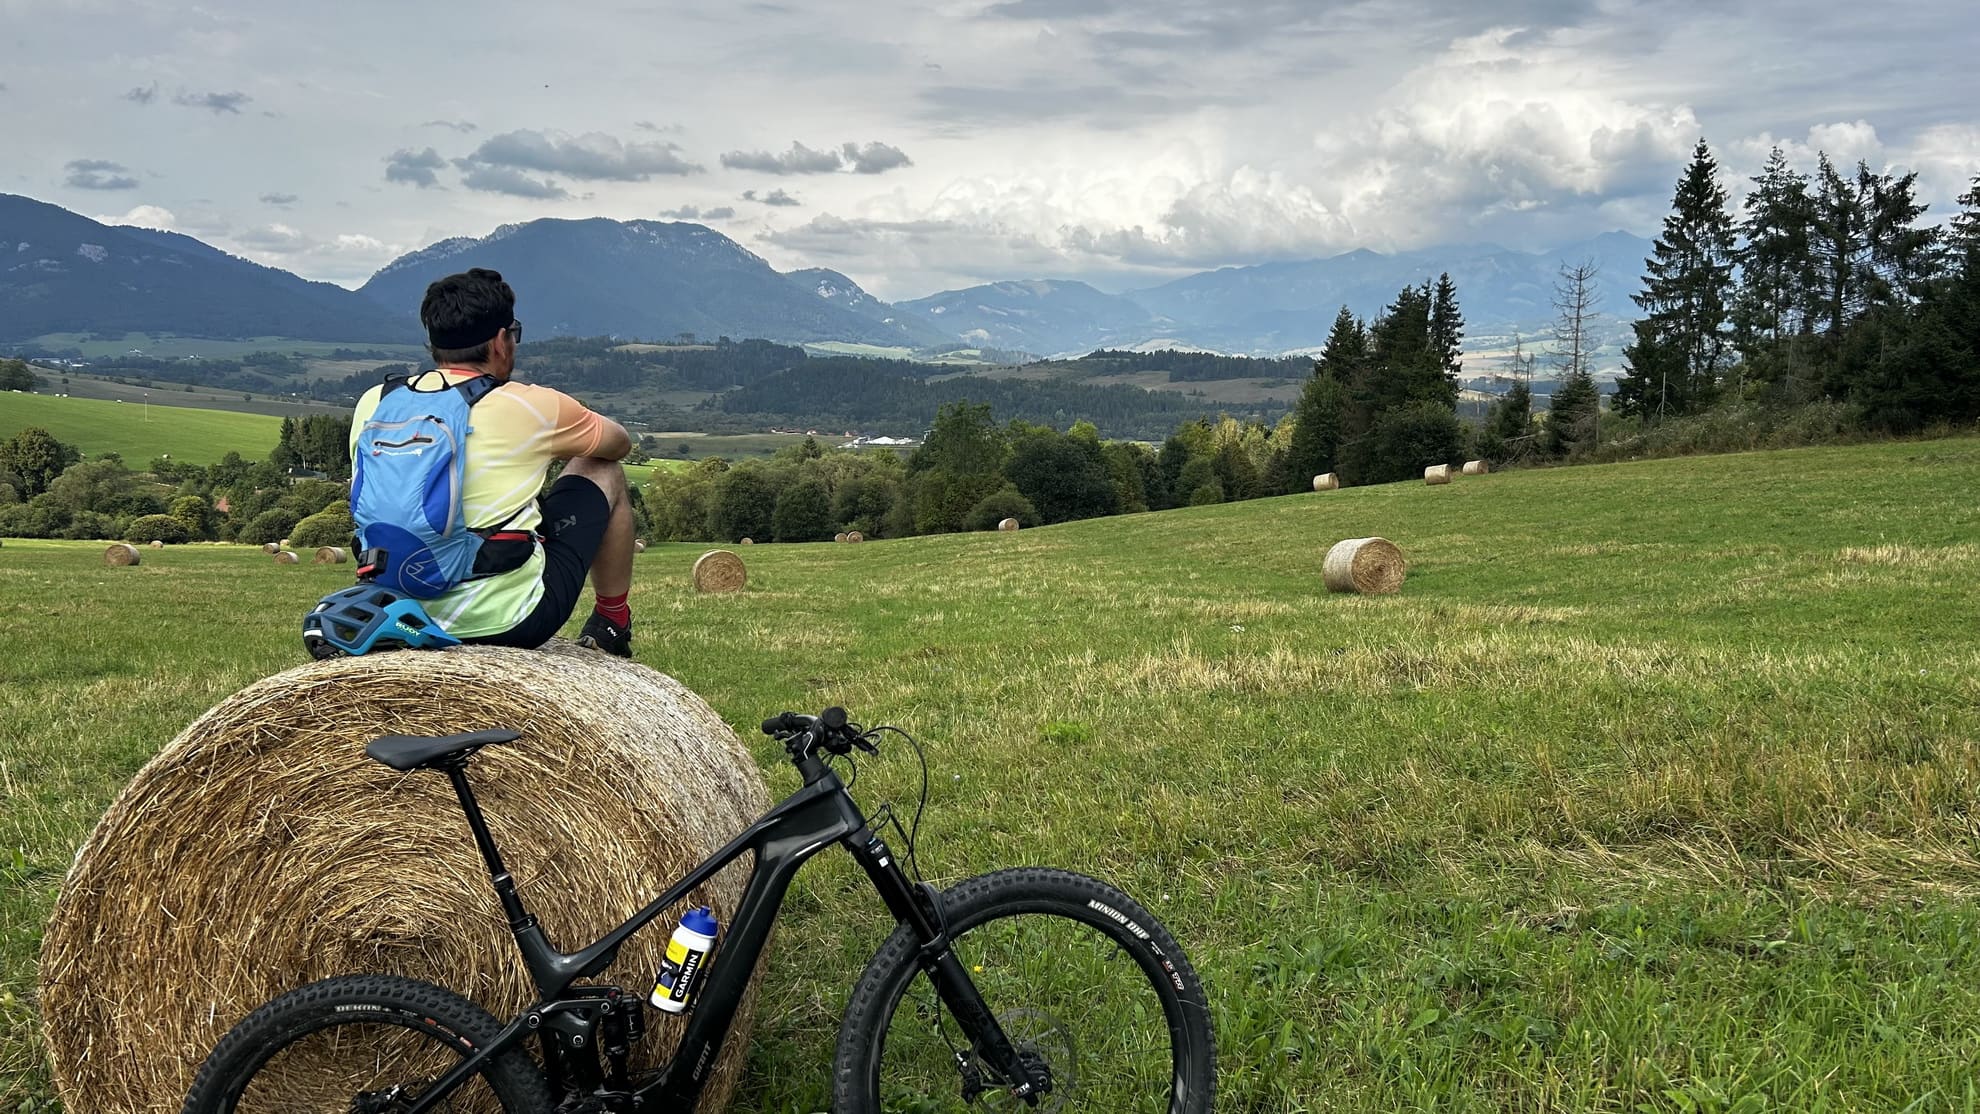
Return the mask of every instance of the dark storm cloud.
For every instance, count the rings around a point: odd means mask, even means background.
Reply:
[[[730,206],[722,206],[703,210],[693,205],[684,205],[676,209],[661,211],[658,216],[668,219],[693,221],[698,220],[725,220],[734,218],[736,210]]]
[[[78,159],[65,164],[65,169],[68,173],[64,182],[69,186],[82,189],[111,191],[137,188],[140,183],[137,178],[130,175],[126,167],[115,162],[97,159]]]
[[[465,159],[455,160],[455,165],[463,171],[462,184],[469,189],[536,200],[568,200],[571,195],[553,181],[534,179],[512,167],[480,164]]]
[[[446,162],[434,147],[428,147],[417,153],[409,149],[401,149],[386,158],[385,180],[409,184],[422,188],[431,188],[438,185],[436,172],[446,166]]]
[[[465,134],[478,130],[477,125],[466,121],[436,120],[425,121],[419,126],[429,128],[442,128]]]
[[[157,83],[153,81],[151,85],[132,88],[122,95],[122,99],[142,105],[149,105],[156,99],[158,88]]]
[[[800,206],[802,202],[784,190],[780,188],[760,196],[756,190],[747,190],[741,195],[743,200],[756,202],[773,207],[785,207]]]
[[[875,141],[861,146],[853,142],[846,142],[841,149],[845,159],[855,172],[862,174],[879,174],[888,170],[912,165],[912,160],[899,148]]]
[[[814,150],[795,140],[789,151],[779,154],[763,151],[733,151],[722,154],[720,161],[725,168],[754,171],[778,175],[799,175],[837,172],[845,163],[839,152],[831,150]]]
[[[286,207],[293,204],[299,199],[297,195],[278,193],[266,193],[259,196],[261,203],[282,207]]]
[[[669,142],[623,142],[610,134],[590,133],[574,137],[558,133],[519,129],[488,139],[462,162],[469,164],[513,170],[563,174],[580,180],[644,182],[656,175],[689,175],[703,172],[704,168],[681,157],[679,145]]]
[[[181,93],[172,98],[176,105],[209,110],[217,115],[240,114],[241,106],[253,100],[247,94],[236,91],[231,92]]]

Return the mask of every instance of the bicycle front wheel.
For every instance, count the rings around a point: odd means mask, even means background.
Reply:
[[[225,1035],[202,1066],[183,1108],[185,1114],[385,1114],[403,1110],[437,1080],[500,1031],[500,1023],[473,1003],[443,988],[397,976],[361,975],[326,979],[289,992],[260,1007]],[[541,1114],[551,1108],[552,1098],[533,1060],[518,1047],[502,1054],[441,1101],[435,1110],[478,1114]]]
[[[908,928],[898,929],[870,962],[855,989],[843,1022],[835,1062],[835,1114],[941,1114],[982,1108],[1090,1114],[1209,1114],[1215,1087],[1214,1041],[1206,997],[1197,975],[1173,937],[1147,910],[1119,890],[1084,875],[1026,867],[965,879],[942,896],[953,951],[1024,1061],[1043,1066],[1052,1086],[1034,1105],[1013,1097],[974,1055],[970,1042],[921,973],[919,943]]]

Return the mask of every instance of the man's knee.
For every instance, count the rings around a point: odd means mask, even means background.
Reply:
[[[626,504],[629,498],[629,488],[623,468],[619,462],[590,457],[578,457],[567,462],[562,474],[567,475],[581,476],[594,482],[605,495],[611,507],[615,510]]]

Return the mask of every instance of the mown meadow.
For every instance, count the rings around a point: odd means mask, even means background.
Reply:
[[[998,534],[743,549],[751,582],[738,596],[696,597],[686,575],[703,546],[654,546],[641,557],[634,601],[639,659],[688,683],[752,741],[775,792],[795,785],[752,726],[768,712],[838,704],[921,737],[935,774],[921,862],[939,880],[1022,862],[1069,866],[1116,880],[1170,924],[1205,975],[1217,1010],[1224,1110],[1963,1111],[1980,1106],[1980,823],[1980,654],[1973,582],[1980,572],[1979,438],[1576,467],[1294,496]],[[74,850],[131,773],[196,714],[253,680],[301,661],[295,617],[349,574],[333,568],[276,567],[251,549],[213,545],[146,551],[138,569],[105,569],[93,544],[8,541],[0,550],[0,1110],[40,1110],[49,1093],[32,996],[38,936]],[[829,856],[801,876],[773,955],[740,1110],[822,1110],[837,1017],[860,964],[882,935],[851,864]],[[1331,542],[1372,533],[1394,539],[1411,558],[1409,581],[1395,598],[1327,596],[1318,573]],[[912,802],[919,773],[906,752],[862,764],[862,797]]]

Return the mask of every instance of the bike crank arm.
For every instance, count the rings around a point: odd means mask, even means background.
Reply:
[[[1049,1072],[1032,1073],[953,952],[945,947],[939,954],[923,959],[923,968],[942,1000],[963,1031],[982,1064],[996,1073],[1006,1082],[1009,1093],[1031,1105],[1036,1105],[1039,1097],[1053,1089]]]

